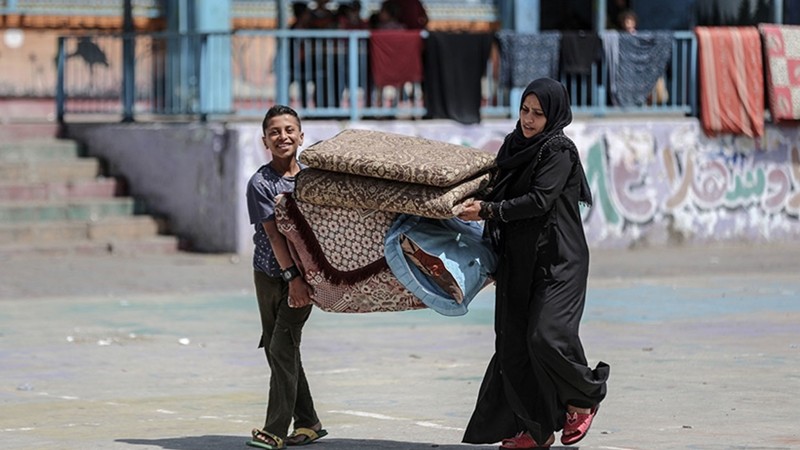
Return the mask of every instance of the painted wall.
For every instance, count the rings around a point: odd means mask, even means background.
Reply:
[[[237,189],[238,152],[235,132],[220,124],[193,124],[173,125],[151,124],[71,124],[66,127],[66,136],[84,143],[89,155],[101,158],[108,174],[126,179],[130,196],[146,203],[147,213],[168,219],[172,234],[181,238],[181,245],[189,249],[204,252],[236,252],[239,226],[236,213],[241,199],[233,195]]]
[[[800,129],[768,126],[765,138],[757,140],[733,137],[706,138],[696,119],[627,120],[618,119],[577,120],[566,131],[577,144],[593,191],[594,207],[583,211],[587,238],[591,247],[634,247],[640,245],[670,245],[734,241],[741,242],[800,241]],[[251,252],[253,227],[248,220],[244,190],[251,175],[269,159],[261,141],[260,123],[221,125],[69,125],[69,134],[86,143],[91,154],[108,159],[112,174],[124,175],[129,181],[133,195],[146,201],[150,209],[169,218],[174,232],[200,251]],[[304,121],[305,148],[320,140],[332,137],[346,127],[381,130],[450,142],[496,152],[515,123],[507,119],[466,126],[447,121],[375,121],[351,123],[331,121]]]

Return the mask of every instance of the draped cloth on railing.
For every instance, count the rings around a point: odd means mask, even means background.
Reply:
[[[761,44],[759,33],[755,27],[697,27],[695,30],[698,40],[701,124],[707,135],[713,136],[719,133],[743,134],[750,137],[761,137],[764,132],[764,104],[763,71]]]
[[[800,120],[800,26],[761,24],[759,28],[763,39],[767,69],[767,74],[770,112],[775,122]]]
[[[422,56],[423,40],[419,31],[391,30],[373,30],[370,36],[370,66],[373,78],[376,86],[399,86],[408,82],[415,83],[422,80]]]
[[[603,34],[604,48],[608,67],[609,87],[612,103],[616,106],[630,107],[644,105],[660,77],[664,74],[672,55],[673,33],[666,31],[647,31],[634,34],[615,31],[608,31]]]
[[[559,74],[561,33],[548,31],[536,34],[525,34],[506,31],[502,31],[497,34],[500,46],[500,84],[509,87],[525,88],[531,81],[540,78],[549,78],[558,79]]]
[[[482,97],[481,79],[486,69],[486,64],[489,57],[493,38],[491,34],[478,34],[431,32],[426,40],[424,55],[425,101],[428,119],[451,119],[464,124],[475,124],[480,122]]]
[[[561,53],[562,67],[565,74],[590,75],[592,64],[601,60],[602,44],[599,36],[596,32],[586,31],[566,31],[562,33],[561,44]]]

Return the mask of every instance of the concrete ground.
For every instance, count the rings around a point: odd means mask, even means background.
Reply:
[[[263,353],[255,347],[260,334],[249,259],[226,255],[0,258],[0,449],[71,449],[182,450],[243,449],[250,429],[263,424],[268,372]],[[579,446],[586,449],[800,449],[800,428],[797,411],[800,397],[800,243],[758,246],[731,246],[594,251],[582,338],[591,365],[602,359],[612,366],[608,396],[587,438]],[[316,450],[375,449],[400,450],[497,448],[459,444],[493,347],[492,290],[486,289],[463,317],[443,317],[431,311],[345,315],[314,311],[304,333],[303,358],[319,413],[330,435],[313,445]]]

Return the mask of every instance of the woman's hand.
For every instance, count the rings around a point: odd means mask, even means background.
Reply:
[[[314,297],[314,292],[312,287],[304,280],[302,276],[298,276],[289,282],[289,305],[293,308],[298,308],[306,306],[310,304]]]
[[[465,209],[457,217],[462,220],[467,221],[478,221],[483,220],[479,215],[481,208],[482,201],[470,201],[465,204]]]

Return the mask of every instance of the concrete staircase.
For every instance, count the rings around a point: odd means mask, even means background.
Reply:
[[[125,197],[125,186],[121,180],[102,177],[101,163],[97,159],[80,157],[80,147],[75,141],[44,139],[0,142],[0,256],[38,254],[56,255],[73,254],[142,253],[166,253],[178,251],[178,239],[172,236],[158,235],[166,229],[166,223],[150,216],[137,214],[143,210],[143,206],[130,197]]]

